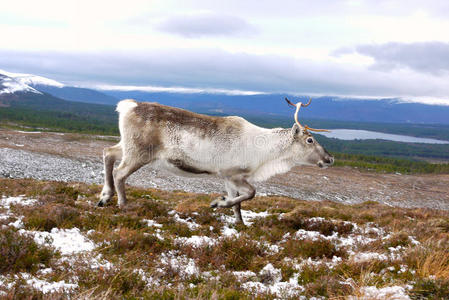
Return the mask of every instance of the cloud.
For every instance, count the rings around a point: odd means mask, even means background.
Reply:
[[[244,20],[238,17],[227,15],[212,13],[199,13],[201,14],[179,15],[167,18],[156,26],[157,29],[165,32],[178,35],[189,38],[193,38],[215,36],[228,36],[253,34],[258,31],[255,27]]]
[[[215,49],[161,49],[142,52],[102,52],[80,53],[46,52],[23,52],[0,50],[0,68],[13,72],[25,72],[44,76],[67,83],[89,86],[104,84],[121,86],[125,85],[163,87],[178,87],[203,90],[229,90],[292,93],[310,95],[369,96],[376,97],[424,97],[445,98],[449,93],[448,76],[437,77],[424,73],[419,73],[404,69],[395,69],[389,72],[381,72],[364,67],[337,63],[295,59],[287,56],[257,55],[242,53],[232,53]]]
[[[104,90],[127,91],[133,91],[154,92],[152,93],[161,92],[173,93],[192,94],[206,93],[209,94],[220,94],[236,96],[237,95],[243,95],[248,96],[265,94],[264,92],[228,89],[201,88],[172,87],[150,86],[119,85],[109,85],[101,84],[99,85],[93,85],[92,87],[97,89]]]
[[[376,69],[389,71],[394,69],[405,68],[409,68],[418,72],[430,73],[434,75],[442,75],[449,72],[449,43],[439,42],[426,42],[404,43],[391,42],[389,43],[373,45],[359,45],[354,48],[340,48],[333,52],[333,55],[340,56],[355,52],[362,55],[372,57],[375,61],[372,67]]]

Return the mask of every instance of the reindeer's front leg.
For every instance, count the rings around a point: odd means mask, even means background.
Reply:
[[[239,196],[239,193],[234,184],[233,185],[231,181],[226,180],[225,183],[226,190],[228,195],[227,198],[228,199],[230,199],[235,198]],[[245,224],[244,223],[241,213],[241,203],[238,203],[233,206],[232,206],[236,220],[236,224],[237,223]],[[221,199],[224,200],[226,200],[225,199]]]
[[[237,203],[239,204],[236,204],[232,207],[233,209],[236,220],[236,223],[239,223],[244,224],[244,223],[241,212],[241,203]]]
[[[252,199],[255,195],[255,188],[247,182],[244,178],[239,177],[237,178],[232,178],[226,181],[226,187],[228,191],[228,197],[221,197],[211,202],[211,207],[222,207],[226,208],[233,207],[234,212],[236,217],[236,221],[243,223],[240,208],[241,202]]]

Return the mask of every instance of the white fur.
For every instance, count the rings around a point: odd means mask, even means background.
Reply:
[[[245,177],[251,181],[263,181],[276,174],[285,173],[295,165],[293,159],[301,156],[297,153],[291,151],[292,137],[290,129],[267,129],[256,126],[239,117],[227,117],[242,125],[242,132],[238,135],[232,135],[210,136],[206,138],[200,137],[176,124],[170,127],[166,128],[162,137],[165,148],[159,155],[159,160],[165,160],[182,156],[189,164],[199,169],[211,170],[221,177],[226,177],[229,169],[247,168],[252,171]],[[153,166],[179,173],[167,164],[155,162]],[[176,147],[169,147],[176,144]]]
[[[135,100],[129,99],[124,99],[126,100],[122,100],[117,104],[116,111],[120,113],[120,115],[124,115],[133,108],[137,106],[137,104]]]
[[[138,104],[133,100],[123,100],[118,103],[119,125],[121,140],[119,144],[105,149],[104,155],[105,175],[105,184],[101,193],[99,205],[103,205],[111,199],[115,187],[118,197],[118,203],[121,208],[126,204],[125,181],[128,176],[145,164],[150,163],[155,167],[165,169],[181,175],[192,176],[196,174],[213,174],[223,178],[228,194],[226,198],[220,198],[213,200],[210,207],[233,207],[234,213],[238,222],[243,222],[240,210],[240,203],[254,197],[256,189],[247,181],[263,181],[276,174],[287,172],[295,165],[317,163],[321,164],[324,158],[329,161],[328,154],[318,143],[306,145],[302,130],[296,125],[291,129],[268,129],[259,127],[239,117],[227,117],[219,122],[219,126],[205,122],[196,126],[184,125],[188,123],[173,121],[177,118],[168,118],[165,122],[155,119],[157,115],[146,117],[144,121],[135,118],[141,118],[138,113],[130,113]],[[113,170],[114,161],[121,156],[123,161]],[[170,113],[184,113],[171,110]],[[201,118],[191,120],[202,122]],[[214,126],[209,129],[204,126]]]

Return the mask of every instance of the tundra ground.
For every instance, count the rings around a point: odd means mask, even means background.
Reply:
[[[197,194],[180,191],[168,191],[127,187],[129,202],[125,209],[119,211],[114,202],[102,209],[95,206],[101,186],[94,184],[41,181],[30,179],[0,179],[0,297],[8,299],[19,298],[54,298],[113,299],[136,298],[191,299],[304,298],[403,299],[445,299],[449,294],[449,217],[447,211],[422,208],[401,208],[388,206],[372,201],[350,205],[328,201],[315,202],[278,196],[260,196],[243,204],[244,216],[247,226],[234,225],[231,209],[211,209],[208,204],[218,194]]]

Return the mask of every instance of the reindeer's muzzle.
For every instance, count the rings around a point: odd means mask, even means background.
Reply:
[[[333,165],[334,161],[334,157],[330,156],[327,156],[321,160],[316,164],[321,168],[325,168],[329,166]]]

